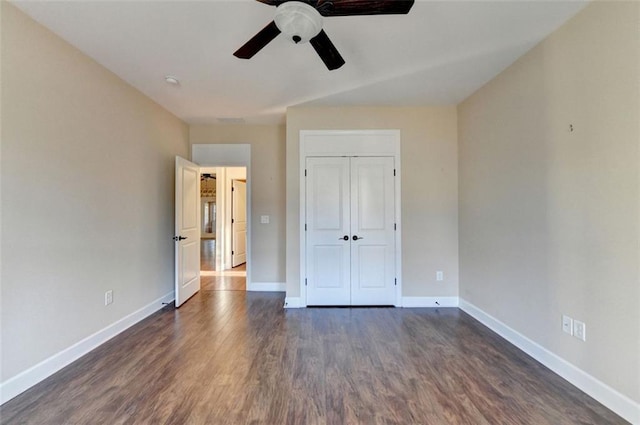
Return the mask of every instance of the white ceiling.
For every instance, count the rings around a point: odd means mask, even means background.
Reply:
[[[452,1],[417,1],[408,15],[366,16],[325,18],[323,27],[347,62],[342,68],[329,72],[309,44],[295,45],[281,35],[250,60],[237,59],[232,53],[273,19],[275,8],[252,0],[198,1],[13,1],[16,6],[188,123],[215,123],[220,118],[242,118],[248,123],[283,123],[286,108],[295,105],[377,105],[400,106],[458,104],[584,7],[586,1]],[[168,74],[177,76],[180,86],[169,86],[163,79]]]

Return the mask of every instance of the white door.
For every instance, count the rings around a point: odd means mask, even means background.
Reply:
[[[200,234],[199,230],[200,216],[200,173],[199,166],[179,157],[176,157],[175,176],[176,180],[175,189],[175,306],[178,307],[200,290]]]
[[[394,162],[392,157],[320,157],[307,159],[306,198],[306,241],[307,305],[392,305],[396,304],[395,285],[395,225]]]
[[[232,267],[235,267],[246,262],[246,233],[247,229],[246,214],[246,181],[234,180],[232,182]]]
[[[326,158],[307,158],[306,167],[307,172],[306,189],[306,228],[307,305],[349,305],[351,298],[350,275],[350,223],[349,200],[350,193],[349,158],[341,157],[330,157]]]
[[[395,243],[394,226],[395,222],[394,161],[393,157],[353,157],[351,161],[351,278],[351,305],[394,305],[396,300],[395,291]]]

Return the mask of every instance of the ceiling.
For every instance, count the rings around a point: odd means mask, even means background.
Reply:
[[[240,118],[247,123],[267,124],[284,122],[286,108],[295,105],[374,105],[395,106],[450,105],[459,103],[583,8],[586,1],[503,1],[417,1],[408,15],[365,16],[324,18],[323,27],[346,61],[342,68],[329,72],[309,44],[296,45],[281,35],[250,60],[237,59],[232,53],[273,19],[275,8],[252,0],[198,1],[85,1],[13,1],[17,7],[188,123],[215,123]],[[180,79],[179,86],[168,85],[164,79],[167,74]]]

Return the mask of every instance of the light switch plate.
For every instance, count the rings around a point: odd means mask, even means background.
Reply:
[[[563,332],[570,334],[568,335],[573,335],[573,320],[570,316],[563,315],[562,318],[562,328]]]

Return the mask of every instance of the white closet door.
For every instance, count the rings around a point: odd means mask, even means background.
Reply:
[[[307,158],[306,165],[307,174],[306,183],[306,228],[307,305],[349,305],[351,288],[350,283],[350,215],[349,158],[341,157],[324,157],[322,158]]]
[[[307,305],[392,305],[396,304],[395,285],[395,232],[394,160],[390,157],[314,157],[306,159],[306,241]]]
[[[394,305],[396,300],[395,291],[395,246],[394,223],[395,225],[394,162],[393,157],[353,157],[351,161],[351,194],[350,198],[351,232],[351,305]]]

